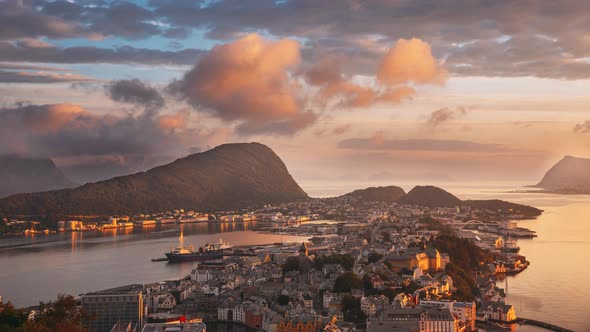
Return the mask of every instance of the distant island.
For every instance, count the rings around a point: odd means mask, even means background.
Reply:
[[[558,162],[548,171],[540,182],[532,187],[543,188],[542,192],[545,192],[561,194],[590,194],[590,159],[578,158],[571,156],[566,156]]]
[[[521,215],[525,218],[533,218],[539,216],[543,211],[533,207],[500,200],[462,200],[443,189],[433,186],[416,186],[406,194],[401,188],[393,186],[387,187],[372,187],[364,189],[356,190],[350,193],[340,196],[340,198],[350,198],[368,201],[393,202],[405,205],[412,205],[424,207],[439,208],[469,207],[476,209],[485,209],[493,211],[501,211],[516,215]]]

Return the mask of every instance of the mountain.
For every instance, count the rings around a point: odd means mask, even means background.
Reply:
[[[83,185],[77,188],[39,193],[14,195],[0,200],[0,212],[9,213],[43,215],[47,214],[70,215],[82,214],[87,215],[105,215],[156,212],[182,208],[210,211],[224,209],[230,209],[309,198],[293,179],[281,159],[267,146],[257,143],[224,144],[206,152],[194,154],[148,171]]]
[[[536,186],[552,192],[563,193],[581,193],[590,194],[590,159],[578,158],[570,156],[566,156],[552,167],[545,175],[543,178]]]
[[[385,187],[368,187],[370,188],[356,190],[350,193],[341,196],[341,197],[354,198],[366,201],[396,202],[406,194],[402,188],[395,186],[387,186]]]
[[[536,217],[540,215],[543,211],[539,209],[530,206],[494,199],[496,200],[466,200],[462,201],[462,205],[477,209],[483,209],[494,210],[511,211],[515,214],[522,214],[528,217]]]
[[[47,158],[38,158],[24,157],[16,155],[4,155],[0,157],[0,197],[3,197],[19,193],[25,193],[52,190],[66,188],[75,186],[75,184],[66,177],[56,166],[52,160]]]
[[[342,197],[357,197],[367,200],[378,200],[383,201],[389,197],[388,202],[396,202],[400,204],[421,206],[428,207],[446,207],[451,208],[461,206],[467,206],[477,209],[481,209],[509,211],[515,214],[522,214],[528,217],[535,217],[540,215],[542,210],[529,206],[518,204],[500,200],[462,200],[450,193],[440,188],[433,186],[417,186],[404,195],[402,189],[397,187],[387,187],[369,188],[352,192]]]
[[[399,203],[409,205],[416,205],[430,207],[451,207],[460,206],[462,202],[460,199],[448,192],[440,188],[432,186],[416,186],[403,197],[399,201]]]

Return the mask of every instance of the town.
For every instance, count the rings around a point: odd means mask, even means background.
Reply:
[[[91,331],[155,331],[171,324],[186,326],[185,331],[206,331],[206,324],[224,324],[268,332],[335,331],[471,331],[488,326],[506,328],[518,321],[513,305],[506,302],[506,292],[497,285],[507,275],[522,272],[529,264],[512,238],[535,236],[534,232],[518,227],[515,220],[527,218],[518,211],[479,209],[462,206],[451,208],[435,208],[340,197],[287,203],[246,211],[218,211],[214,214],[180,210],[156,214],[112,217],[107,222],[99,223],[71,220],[58,222],[58,231],[103,231],[113,228],[197,222],[218,223],[255,222],[259,231],[310,236],[305,243],[279,243],[225,248],[218,258],[202,261],[183,279],[129,285],[107,290],[83,294],[79,299],[82,310],[94,317],[82,323]],[[33,320],[38,311],[33,310],[29,316]]]

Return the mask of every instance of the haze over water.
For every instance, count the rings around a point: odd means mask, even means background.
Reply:
[[[153,263],[150,258],[162,257],[163,253],[178,244],[178,230],[171,227],[151,233],[134,233],[130,230],[112,234],[67,233],[31,238],[2,239],[0,246],[24,243],[28,245],[14,249],[0,249],[0,295],[20,306],[36,304],[40,300],[52,300],[59,292],[75,294],[133,283],[143,283],[182,277],[188,274],[196,263],[180,264]],[[524,273],[508,278],[508,302],[514,305],[518,316],[545,321],[578,331],[590,331],[590,321],[587,316],[590,311],[590,302],[584,300],[590,297],[590,285],[584,282],[590,270],[586,262],[590,261],[590,224],[587,219],[590,214],[590,196],[569,196],[535,193],[509,193],[515,189],[524,189],[515,184],[439,183],[438,185],[461,198],[485,199],[496,198],[534,206],[546,210],[537,220],[521,221],[519,225],[535,230],[539,236],[534,239],[523,239],[518,241],[522,253],[532,264]],[[184,225],[184,240],[186,244],[200,245],[221,239],[233,245],[273,243],[280,241],[280,236],[251,231],[252,224],[214,225],[198,224]],[[302,187],[313,197],[324,197],[337,195],[373,184],[369,183],[303,183]],[[283,236],[284,241],[302,241],[305,237]],[[401,184],[405,191],[410,190],[414,184]],[[520,332],[534,329],[518,327]],[[499,282],[499,286],[505,287],[505,282]]]

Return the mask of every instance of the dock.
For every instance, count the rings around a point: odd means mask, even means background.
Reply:
[[[153,262],[168,261],[168,258],[164,257],[160,258],[152,258],[151,261]]]

